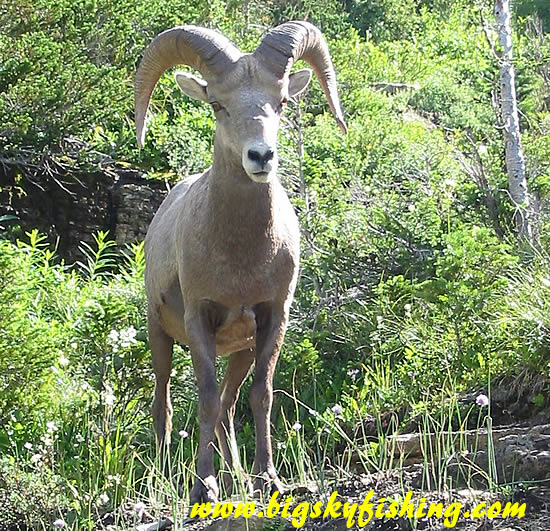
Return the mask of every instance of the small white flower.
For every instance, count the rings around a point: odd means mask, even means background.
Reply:
[[[146,508],[146,505],[142,502],[137,502],[134,506],[134,510],[138,518],[141,519],[144,512]]]
[[[59,364],[62,366],[67,366],[69,363],[69,359],[64,356],[64,354],[61,354],[59,358]]]
[[[24,446],[26,449],[31,450],[33,447],[32,443],[28,442],[27,441],[24,445]]]
[[[189,435],[189,433],[185,430],[180,430],[179,432],[179,436],[183,439],[187,438]]]
[[[293,424],[292,429],[298,432],[302,427],[302,426],[298,421]]]
[[[75,437],[76,441],[79,443],[83,443],[85,439],[84,438],[80,433],[77,433]]]
[[[105,385],[105,389],[102,393],[103,400],[106,406],[111,407],[109,406],[113,406],[116,401],[116,398],[110,385]]]
[[[351,369],[347,371],[347,375],[351,377],[353,380],[357,380],[356,379],[359,374],[359,369]]]
[[[32,455],[30,459],[33,464],[36,464],[40,462],[42,458],[42,455],[39,453],[35,453],[37,454]]]
[[[70,346],[72,349],[76,349],[78,345],[76,342],[72,342],[70,345]]]
[[[62,519],[58,519],[54,521],[53,524],[56,528],[61,529],[65,527],[66,526],[66,522]]]
[[[116,398],[114,394],[110,393],[106,393],[104,397],[104,401],[107,406],[113,406],[116,401]]]
[[[332,407],[332,411],[335,416],[339,416],[342,414],[343,410],[342,406],[338,404],[336,404]]]
[[[48,432],[52,433],[58,430],[58,428],[54,422],[53,421],[49,421],[46,425],[47,429]]]
[[[452,190],[453,189],[456,187],[456,182],[454,179],[448,178],[444,180],[443,185],[448,188]]]
[[[119,334],[120,341],[120,345],[124,348],[128,347],[131,345],[137,343],[135,338],[137,333],[136,329],[132,326],[131,326],[126,329],[121,330]]]
[[[489,404],[489,399],[485,394],[481,394],[477,396],[476,400],[476,404],[481,407],[487,407]]]
[[[286,449],[286,444],[283,442],[277,442],[277,446],[276,444],[278,450],[285,449]]]
[[[107,504],[109,501],[109,497],[107,493],[105,492],[99,496],[99,501],[103,504]]]
[[[412,307],[410,303],[408,303],[404,305],[404,308],[406,312],[410,312]]]
[[[408,207],[408,209],[410,212],[414,212],[416,208],[414,204],[410,204]]]

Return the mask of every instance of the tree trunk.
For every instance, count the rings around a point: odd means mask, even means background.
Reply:
[[[495,0],[494,12],[496,17],[499,42],[502,47],[500,59],[500,68],[501,102],[505,139],[505,151],[508,180],[508,187],[511,199],[516,209],[515,218],[517,231],[520,238],[531,241],[531,235],[530,204],[526,177],[525,162],[521,141],[513,59],[512,31],[511,27],[510,0]]]

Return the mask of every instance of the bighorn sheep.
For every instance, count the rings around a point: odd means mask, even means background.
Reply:
[[[276,143],[281,114],[288,99],[305,90],[312,76],[309,68],[290,74],[291,67],[299,58],[309,62],[318,77],[337,123],[345,133],[346,127],[338,99],[335,74],[326,42],[317,27],[302,21],[284,23],[267,34],[253,54],[243,54],[227,38],[212,30],[189,25],[170,29],[158,35],[146,49],[135,80],[135,109],[138,144],[143,147],[146,115],[153,90],[164,70],[182,63],[199,71],[206,80],[178,71],[175,78],[184,94],[211,104],[217,120],[212,166],[202,174],[189,177],[173,188],[155,215],[146,237],[146,289],[148,301],[148,325],[153,367],[156,379],[153,413],[157,441],[164,452],[170,440],[172,411],[169,394],[173,340],[189,345],[198,388],[200,431],[196,480],[191,492],[191,504],[218,498],[213,459],[215,434],[224,463],[238,470],[240,466],[233,423],[234,410],[240,387],[255,362],[250,402],[255,424],[256,448],[253,469],[254,487],[261,489],[266,481],[276,488],[281,488],[273,465],[270,432],[273,374],[287,325],[288,314],[297,279],[299,256],[299,225],[291,204],[276,175],[278,161]],[[215,372],[215,355],[229,355],[226,372],[219,392]]]

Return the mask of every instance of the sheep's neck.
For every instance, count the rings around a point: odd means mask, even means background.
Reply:
[[[208,204],[209,218],[218,234],[227,241],[236,243],[236,239],[244,241],[252,238],[256,241],[263,236],[269,238],[274,230],[275,193],[273,183],[262,184],[253,182],[246,174],[240,162],[230,161],[218,155],[215,151],[213,164],[208,177]]]

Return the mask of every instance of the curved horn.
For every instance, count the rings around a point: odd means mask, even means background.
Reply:
[[[207,79],[221,75],[235,62],[243,55],[231,41],[216,31],[190,25],[186,25],[167,30],[156,36],[146,49],[137,71],[135,82],[135,117],[138,144],[141,148],[144,144],[145,130],[145,119],[152,93],[161,75],[169,68],[178,64],[188,65],[197,70]]]
[[[336,83],[336,76],[326,41],[317,27],[305,21],[292,21],[280,25],[267,34],[263,39],[253,55],[259,59],[281,78],[288,74],[294,63],[299,59],[303,59],[311,65],[321,84],[334,117],[342,131],[346,134],[347,128],[340,105]]]

